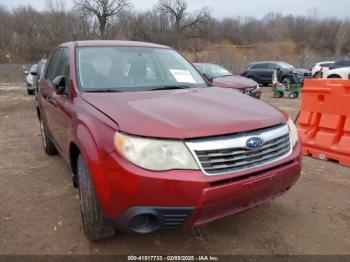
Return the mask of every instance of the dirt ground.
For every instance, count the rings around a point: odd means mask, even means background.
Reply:
[[[81,224],[77,190],[73,188],[70,178],[70,169],[60,156],[50,157],[44,154],[41,144],[39,127],[35,112],[35,101],[33,96],[28,96],[23,87],[0,87],[0,254],[141,254],[145,255],[190,254],[344,254],[350,254],[350,170],[333,162],[325,162],[305,157],[301,178],[291,190],[281,197],[252,210],[200,227],[201,237],[193,232],[160,232],[147,235],[139,235],[119,233],[112,239],[93,243],[85,240]],[[285,110],[294,117],[301,100],[273,99],[269,87],[264,87],[263,100]]]

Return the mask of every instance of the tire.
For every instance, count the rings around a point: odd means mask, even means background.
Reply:
[[[280,98],[280,93],[278,92],[274,92],[273,95],[274,98]]]
[[[34,90],[31,90],[27,89],[27,94],[30,95],[34,95]]]
[[[299,95],[295,92],[293,92],[289,94],[289,98],[292,99],[296,99],[298,96]]]
[[[58,152],[55,145],[52,141],[47,134],[47,132],[42,120],[40,119],[39,121],[41,134],[43,147],[46,154],[50,155],[54,155],[58,154]]]
[[[92,241],[97,240],[103,239],[111,237],[115,234],[115,229],[106,219],[103,215],[98,203],[95,192],[94,187],[90,173],[88,169],[85,161],[81,154],[80,154],[78,158],[78,179],[80,202],[82,221],[83,227],[86,238]]]

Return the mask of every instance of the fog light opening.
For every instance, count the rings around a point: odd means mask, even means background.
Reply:
[[[161,227],[161,221],[159,217],[153,214],[139,214],[132,218],[131,222],[130,223],[130,227],[134,232],[141,233],[150,233],[157,230]]]

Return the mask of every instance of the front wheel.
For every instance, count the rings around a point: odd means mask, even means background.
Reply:
[[[292,99],[294,99],[298,97],[298,93],[297,92],[293,92],[289,94],[289,98]]]
[[[98,240],[107,238],[112,237],[115,233],[115,229],[107,220],[104,216],[99,206],[91,176],[86,163],[84,159],[80,153],[78,160],[78,182],[79,188],[80,202],[82,221],[84,232],[87,239],[92,240]]]

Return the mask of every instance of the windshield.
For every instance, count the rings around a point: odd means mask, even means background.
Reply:
[[[212,78],[216,78],[226,76],[232,76],[232,73],[220,66],[213,64],[202,64],[198,65],[199,71],[201,71],[201,73],[206,75],[207,77]]]
[[[295,66],[291,65],[287,63],[281,62],[283,63],[279,63],[277,64],[283,68],[288,69],[295,69]]]
[[[103,92],[104,90],[113,91],[141,91],[166,89],[175,88],[202,87],[207,87],[207,84],[202,77],[188,61],[175,51],[171,49],[142,47],[127,47],[121,46],[119,47],[81,47],[77,48],[77,64],[78,80],[80,87],[83,91],[99,91]]]
[[[38,66],[39,65],[35,64],[31,66],[29,71],[31,72],[29,73],[36,73],[37,72],[37,68]]]

